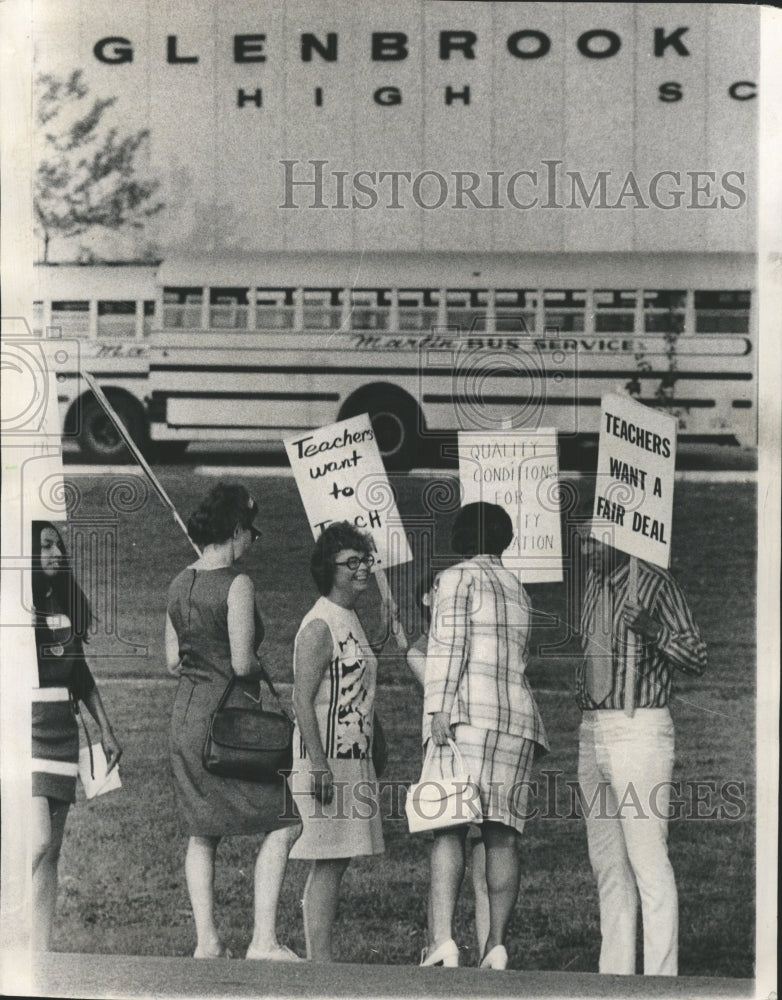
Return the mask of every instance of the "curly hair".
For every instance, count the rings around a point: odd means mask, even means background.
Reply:
[[[220,482],[213,487],[188,520],[187,527],[188,533],[194,542],[201,547],[211,544],[217,544],[227,541],[232,535],[238,524],[243,528],[249,528],[258,512],[258,505],[243,485]]]
[[[374,543],[370,534],[361,531],[347,520],[330,524],[321,534],[316,541],[310,564],[312,576],[321,595],[327,596],[333,587],[335,572],[335,560],[338,553],[346,549],[353,549],[366,555],[370,554],[374,549]]]
[[[47,594],[51,592],[58,607],[70,619],[73,633],[81,638],[84,642],[88,641],[88,633],[93,620],[93,616],[88,599],[77,582],[59,529],[52,522],[35,520],[32,523],[32,596],[36,617],[45,614]],[[46,576],[41,567],[41,536],[44,529],[51,529],[57,536],[63,555],[63,560],[55,576]]]
[[[513,539],[514,532],[512,520],[503,507],[485,502],[476,502],[465,505],[456,516],[451,535],[451,547],[455,554],[470,557],[481,554],[501,555]]]

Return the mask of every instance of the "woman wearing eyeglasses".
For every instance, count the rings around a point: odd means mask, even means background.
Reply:
[[[303,619],[295,640],[293,701],[296,715],[293,766],[289,783],[302,818],[303,832],[291,851],[291,858],[312,860],[304,894],[303,907],[307,957],[313,961],[332,962],[332,935],[342,877],[352,857],[384,852],[376,773],[372,761],[372,747],[377,660],[355,611],[357,599],[366,591],[374,559],[371,538],[346,521],[330,525],[317,540],[311,560],[311,572],[321,596]]]
[[[301,960],[289,949],[276,942],[276,910],[290,846],[301,828],[286,806],[285,787],[216,776],[204,770],[202,756],[209,721],[232,674],[248,678],[259,675],[260,667],[256,651],[265,631],[256,607],[254,586],[249,576],[234,567],[261,533],[253,524],[259,506],[243,486],[219,484],[212,489],[188,522],[188,532],[203,554],[174,579],[167,594],[166,649],[168,671],[179,679],[171,721],[170,738],[171,762],[179,810],[189,840],[185,863],[186,880],[198,935],[194,958],[230,957],[217,932],[214,915],[214,879],[216,850],[221,837],[266,832],[255,866],[254,932],[245,957],[252,959]]]

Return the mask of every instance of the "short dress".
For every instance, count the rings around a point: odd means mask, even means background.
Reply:
[[[384,853],[384,845],[378,795],[378,783],[372,759],[372,743],[377,663],[356,613],[322,596],[303,619],[296,637],[296,646],[303,631],[312,620],[325,621],[331,633],[332,645],[330,665],[315,696],[315,710],[323,746],[334,780],[334,795],[330,804],[322,804],[314,797],[311,762],[297,724],[294,733],[294,758],[289,784],[302,819],[303,829],[290,854],[293,859],[346,858]]]
[[[84,701],[96,686],[84,656],[82,639],[73,633],[70,620],[50,593],[42,608],[38,608],[35,630],[38,665],[39,687],[32,690],[32,796],[44,796],[72,803],[76,801],[76,781],[78,772],[79,738],[76,716],[79,701]]]
[[[529,814],[528,802],[533,761],[549,751],[545,729],[525,674],[531,609],[526,593],[517,578],[504,569],[497,558],[477,556],[446,571],[441,577],[433,618],[440,614],[448,624],[441,631],[442,643],[430,634],[427,650],[423,738],[425,743],[431,732],[431,710],[438,702],[430,699],[430,686],[454,685],[455,693],[451,715],[455,741],[472,780],[479,786],[484,821],[498,822],[521,833]],[[449,745],[435,749],[429,777],[455,777],[455,758]],[[443,676],[443,658],[450,665]]]
[[[170,759],[179,814],[185,833],[190,836],[224,836],[250,834],[274,830],[298,821],[284,783],[266,784],[222,777],[209,773],[203,766],[202,755],[210,719],[232,675],[228,626],[228,592],[239,572],[231,567],[206,570],[188,567],[171,582],[166,608],[178,638],[182,671],[175,697],[170,726]],[[256,645],[263,637],[263,624],[256,610]],[[241,699],[241,689],[235,696]]]

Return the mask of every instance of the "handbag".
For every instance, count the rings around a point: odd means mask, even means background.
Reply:
[[[268,711],[263,708],[260,678],[257,698],[245,689],[246,681],[234,675],[229,681],[209,722],[202,757],[203,765],[207,771],[217,776],[261,783],[277,783],[285,780],[285,775],[292,767],[293,724],[289,716],[282,711]],[[238,686],[252,703],[252,707],[226,707],[230,696]],[[280,700],[269,676],[263,671],[262,676],[275,698]]]
[[[471,824],[480,824],[483,819],[479,787],[471,778],[458,747],[452,739],[448,741],[455,758],[454,777],[443,778],[439,776],[427,777],[428,770],[431,765],[435,748],[434,741],[430,739],[419,782],[412,784],[407,793],[405,808],[410,834]]]

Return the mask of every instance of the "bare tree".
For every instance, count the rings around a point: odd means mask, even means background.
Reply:
[[[116,230],[125,227],[142,228],[146,220],[164,208],[163,202],[154,200],[160,182],[141,177],[137,165],[137,154],[144,149],[149,137],[149,129],[144,129],[121,136],[116,127],[105,128],[104,115],[116,102],[116,97],[89,101],[89,91],[81,70],[75,70],[66,80],[42,73],[36,80],[36,164],[34,178],[34,211],[37,229],[43,240],[43,261],[48,261],[49,245],[53,236],[74,237],[96,227]]]

